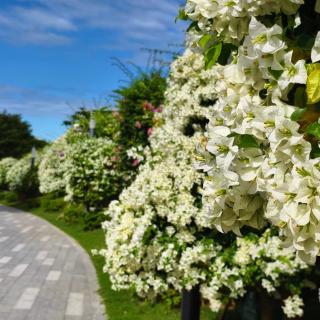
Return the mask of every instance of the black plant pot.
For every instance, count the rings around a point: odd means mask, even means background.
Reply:
[[[281,309],[280,301],[274,299],[270,299],[267,295],[253,291],[249,291],[243,298],[237,301],[234,305],[230,304],[227,307],[221,320],[286,320]]]
[[[281,307],[282,305],[280,300],[270,298],[266,294],[253,291],[249,291],[244,297],[244,298],[237,301],[234,304],[230,303],[227,307],[221,319],[222,320],[289,320],[284,314]],[[304,302],[304,314],[302,318],[289,319],[292,320],[315,320],[320,319],[320,304],[318,294],[316,290],[310,290],[308,289],[303,291],[302,295]]]
[[[320,319],[320,304],[319,300],[318,291],[316,290],[312,290],[308,289],[310,290],[304,290],[303,293],[303,298],[305,306],[304,310],[304,314],[302,318],[300,319],[305,320],[313,320]]]

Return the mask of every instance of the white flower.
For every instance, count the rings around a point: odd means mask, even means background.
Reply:
[[[319,31],[316,36],[314,45],[311,52],[311,59],[313,63],[318,62],[320,59],[320,31]],[[319,6],[320,8],[320,5]]]
[[[271,293],[276,291],[276,288],[273,286],[272,282],[266,279],[262,279],[262,287],[266,289],[268,293]]]
[[[238,147],[234,145],[234,138],[229,138],[230,130],[226,127],[216,127],[209,130],[209,139],[206,147],[209,152],[215,155],[217,164],[223,171],[228,171],[236,153],[238,152]]]

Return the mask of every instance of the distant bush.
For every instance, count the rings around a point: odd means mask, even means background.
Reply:
[[[99,137],[108,138],[114,141],[118,141],[120,125],[119,117],[119,113],[107,107],[103,107],[98,109],[93,110],[89,110],[82,108],[78,111],[69,117],[69,119],[63,122],[65,125],[70,126],[70,129],[67,136],[69,142],[74,142],[82,137],[87,137],[89,132],[89,123],[92,116],[95,121],[95,129],[94,133],[95,137]]]
[[[120,160],[116,144],[110,140],[105,138],[88,138],[74,143],[67,153],[66,190],[66,200],[84,205],[86,209],[87,213],[95,217],[96,213],[100,211],[107,206],[109,202],[117,197],[123,186],[123,177],[118,168]]]

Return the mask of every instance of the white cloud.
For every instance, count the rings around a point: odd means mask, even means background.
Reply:
[[[174,24],[174,18],[177,13],[180,0],[123,0],[119,1],[109,0],[22,0],[15,0],[11,6],[7,6],[0,9],[0,38],[18,43],[47,44],[55,45],[68,43],[77,36],[77,32],[81,32],[90,29],[100,29],[106,31],[106,40],[111,33],[114,42],[123,42],[138,41],[137,46],[145,41],[153,45],[157,43],[163,44],[180,41],[183,37],[181,28]]]
[[[81,91],[81,93],[74,89],[62,90],[54,88],[45,87],[34,89],[0,84],[0,111],[5,110],[10,113],[17,113],[29,116],[66,116],[71,114],[81,107],[86,107],[90,108],[94,103],[91,98],[97,94],[93,92],[85,92]],[[102,99],[98,102],[102,105]]]

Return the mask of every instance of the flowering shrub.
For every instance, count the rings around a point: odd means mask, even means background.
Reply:
[[[66,160],[66,156],[68,145],[65,137],[62,137],[57,140],[51,145],[46,148],[43,154],[39,167],[38,171],[39,179],[40,186],[39,187],[40,192],[44,194],[55,192],[60,193],[64,191],[66,186],[66,182],[65,177],[67,165]]]
[[[148,144],[148,139],[150,134],[150,130],[154,125],[154,116],[161,112],[164,99],[164,93],[166,86],[166,80],[160,70],[148,73],[141,73],[130,82],[128,86],[121,87],[113,92],[116,94],[116,103],[120,118],[119,144],[120,144],[125,152],[132,147],[145,146]],[[130,164],[128,168],[132,167]]]
[[[32,156],[28,155],[15,162],[14,166],[11,166],[7,173],[6,179],[8,184],[9,190],[17,193],[24,196],[34,195],[38,193],[39,185],[38,175],[37,172],[37,168],[39,164],[39,157],[36,158],[35,165],[33,168],[31,165],[31,157]]]
[[[193,217],[201,210],[196,203],[198,198],[192,194],[196,181],[201,182],[200,175],[190,165],[197,133],[191,137],[184,134],[185,129],[190,126],[197,132],[199,127],[192,119],[197,116],[201,118],[206,116],[209,112],[209,108],[201,107],[198,103],[193,105],[194,101],[199,101],[204,93],[199,85],[202,79],[197,79],[198,74],[203,66],[202,59],[189,51],[185,56],[174,63],[173,68],[181,69],[180,74],[172,71],[167,94],[167,99],[171,104],[163,110],[164,125],[155,129],[150,138],[151,147],[146,156],[146,163],[139,168],[139,174],[131,186],[122,192],[118,201],[114,201],[110,204],[107,214],[110,220],[103,224],[106,234],[107,249],[102,252],[107,262],[105,269],[110,275],[113,285],[117,289],[135,287],[140,295],[155,295],[166,291],[170,286],[181,287],[181,283],[184,273],[180,272],[174,276],[179,264],[174,261],[170,262],[169,250],[176,253],[175,246],[185,246],[184,242],[192,244],[196,241],[192,233],[188,231],[188,226],[193,223]],[[177,96],[177,88],[181,88],[181,82],[185,91]],[[168,270],[168,278],[160,276]],[[171,277],[170,268],[173,272]],[[196,277],[193,281],[197,282]]]
[[[7,187],[7,174],[9,170],[17,161],[15,158],[7,157],[9,158],[3,158],[0,162],[0,189],[6,189]]]
[[[309,272],[308,266],[297,258],[292,249],[282,249],[279,237],[267,228],[260,238],[251,232],[242,239],[237,239],[234,234],[220,235],[207,222],[208,212],[206,207],[202,205],[200,191],[205,175],[194,170],[192,166],[195,144],[200,138],[210,115],[215,113],[215,88],[219,83],[217,79],[217,69],[204,70],[205,61],[201,55],[187,51],[184,56],[173,63],[166,96],[168,103],[163,112],[163,126],[156,128],[150,138],[150,148],[146,153],[146,163],[140,167],[138,175],[132,185],[123,191],[118,200],[111,202],[107,212],[108,220],[102,224],[106,234],[106,249],[99,252],[106,258],[105,271],[109,273],[114,289],[122,289],[135,288],[138,294],[144,297],[155,297],[173,289],[180,292],[183,287],[189,289],[200,283],[203,297],[209,301],[212,310],[219,311],[221,305],[231,298],[236,299],[243,296],[250,287],[255,286],[273,293],[300,275]],[[300,292],[302,285],[286,288],[286,292]],[[247,209],[259,207],[261,203],[257,200],[249,205]],[[264,224],[258,219],[250,224],[257,227]]]
[[[183,57],[173,63],[162,118],[163,125],[152,132],[150,149],[146,153],[146,162],[140,169],[136,179],[107,210],[108,221],[103,224],[106,235],[106,249],[100,252],[106,259],[105,271],[109,273],[114,289],[134,288],[140,296],[154,297],[173,288],[179,292],[183,287],[189,289],[199,284],[204,298],[208,300],[212,309],[216,311],[229,299],[237,299],[253,288],[284,299],[283,310],[289,318],[301,316],[303,304],[299,296],[304,286],[312,284],[305,279],[317,281],[312,269],[307,263],[314,262],[319,250],[318,190],[320,167],[318,163],[320,131],[318,108],[320,99],[319,34],[319,19],[309,19],[316,16],[313,1],[304,6],[301,0],[271,1],[222,1],[188,0],[184,16],[193,20],[189,29],[188,42],[194,51],[187,50]],[[191,169],[195,159],[197,171]],[[193,145],[198,145],[195,157]],[[284,249],[283,237],[288,247]]]
[[[114,199],[120,192],[123,182],[121,173],[117,169],[119,162],[118,152],[115,144],[111,140],[103,138],[86,138],[71,145],[67,152],[65,180],[66,178],[66,201],[71,201],[84,204],[88,212],[88,223],[93,226],[100,217],[98,214],[101,209],[107,206],[110,200]]]

